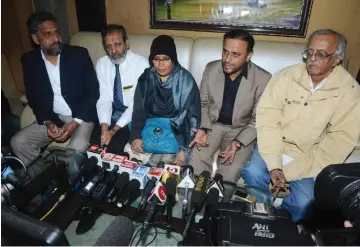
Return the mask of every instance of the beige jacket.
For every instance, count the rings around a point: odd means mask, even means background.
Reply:
[[[337,66],[328,77],[323,86],[312,94],[310,90],[308,73],[304,64],[299,64],[284,69],[273,76],[265,90],[257,108],[257,119],[258,143],[260,154],[265,161],[269,171],[277,168],[283,169],[285,176],[288,181],[311,177],[316,177],[323,168],[331,164],[343,163],[346,158],[351,152],[356,144],[359,137],[360,127],[360,86],[343,67]],[[292,162],[283,167],[282,153],[295,158]]]
[[[232,128],[240,128],[240,132],[235,139],[239,140],[243,145],[248,146],[256,139],[256,130],[255,126],[256,114],[256,106],[261,95],[271,77],[271,74],[260,67],[249,61],[247,80],[244,76],[241,80],[235,101],[232,119]],[[222,62],[218,60],[208,63],[202,77],[200,92],[201,100],[201,128],[212,129],[212,123],[216,122],[219,117],[219,114],[222,107],[224,92],[225,77],[221,63]]]

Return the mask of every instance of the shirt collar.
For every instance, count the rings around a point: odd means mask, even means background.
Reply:
[[[42,58],[44,61],[45,62],[49,62],[46,58],[42,50],[40,49],[42,57]],[[57,66],[59,64],[60,56],[62,54],[58,54],[60,55],[57,55]]]
[[[314,85],[314,84],[312,80],[311,76],[309,76],[309,81],[310,91],[313,93],[317,90],[321,88],[325,83],[327,78],[326,78],[319,83],[315,88]]]
[[[246,80],[248,76],[248,63],[247,63],[245,64],[244,65],[240,73],[233,81],[235,81],[241,78],[241,77],[245,77]],[[231,80],[229,76],[230,75],[226,75],[227,78]]]

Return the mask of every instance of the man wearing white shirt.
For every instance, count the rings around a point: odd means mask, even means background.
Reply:
[[[149,65],[146,58],[133,53],[129,50],[129,42],[125,28],[119,25],[110,24],[102,32],[102,40],[107,56],[102,57],[97,61],[96,70],[98,79],[100,86],[100,97],[96,105],[100,126],[96,126],[91,139],[93,144],[107,145],[109,152],[115,153],[122,152],[129,139],[129,129],[128,125],[131,120],[133,109],[134,94],[138,79],[143,72]]]
[[[99,87],[95,71],[87,49],[80,47],[63,45],[56,18],[51,12],[40,11],[31,15],[27,22],[29,32],[34,42],[38,47],[22,56],[22,66],[27,99],[36,117],[36,122],[24,128],[11,139],[11,146],[15,154],[27,165],[39,155],[42,149],[52,141],[64,142],[71,138],[68,148],[79,151],[83,151],[87,149],[96,118],[96,103],[99,97]]]

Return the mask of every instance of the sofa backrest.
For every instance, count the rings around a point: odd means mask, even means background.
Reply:
[[[203,71],[207,63],[211,61],[221,59],[222,45],[222,38],[201,38],[193,39],[185,37],[173,36],[177,49],[178,59],[181,65],[192,73],[198,85],[200,86]],[[301,53],[304,51],[305,44],[285,42],[263,41],[256,41],[252,61],[271,73],[274,73],[279,70],[288,66],[302,62],[302,57]],[[86,47],[88,50],[95,66],[97,60],[105,54],[102,44],[100,32],[80,32],[71,37],[71,44]],[[150,48],[152,41],[158,35],[147,35],[133,34],[129,36],[130,44],[130,49],[134,52],[147,58],[150,53]]]
[[[97,32],[80,32],[71,37],[71,44],[87,48],[95,66],[98,59],[106,54],[102,44],[101,34]],[[153,39],[157,37],[157,35],[128,35],[130,43],[130,50],[134,52],[147,58],[150,54],[150,49]],[[173,37],[177,48],[178,59],[181,65],[185,68],[189,70],[190,66],[190,62],[191,54],[193,43],[193,39],[185,37]]]
[[[283,68],[302,62],[302,53],[304,50],[305,44],[283,42],[261,41],[255,41],[254,51],[251,61],[273,74]],[[221,59],[222,47],[223,41],[219,38],[199,38],[194,40],[190,70],[198,84],[199,85],[206,65],[211,61]]]

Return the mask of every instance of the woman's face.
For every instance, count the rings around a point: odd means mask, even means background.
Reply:
[[[170,57],[166,55],[156,55],[152,61],[158,75],[162,78],[167,78],[171,73],[174,67],[174,65]]]

